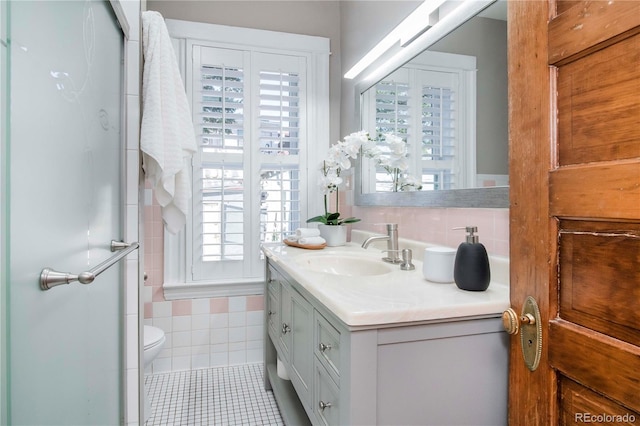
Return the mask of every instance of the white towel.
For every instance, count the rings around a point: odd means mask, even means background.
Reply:
[[[297,236],[293,235],[285,238],[286,240],[290,242],[297,243],[299,238]]]
[[[140,141],[145,175],[152,182],[156,197],[161,207],[166,229],[174,235],[184,227],[191,195],[190,174],[190,159],[197,149],[195,134],[188,102],[171,42],[163,17],[160,13],[152,11],[142,12],[144,61],[142,95],[143,106]]]
[[[313,237],[320,236],[320,232],[319,229],[315,228],[297,228],[296,231],[296,235],[298,238]]]
[[[325,239],[319,236],[316,236],[312,237],[306,237],[300,238],[298,239],[298,243],[302,245],[320,245],[326,243]]]

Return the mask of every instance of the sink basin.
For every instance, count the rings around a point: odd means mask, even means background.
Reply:
[[[384,263],[379,259],[374,259],[355,255],[341,254],[319,254],[300,257],[297,260],[300,265],[312,271],[344,276],[371,276],[387,274],[393,271],[392,267]]]

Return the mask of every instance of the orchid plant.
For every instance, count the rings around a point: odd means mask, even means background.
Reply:
[[[374,160],[377,166],[381,167],[391,176],[393,192],[404,191],[413,191],[422,189],[420,181],[408,173],[409,168],[407,144],[400,137],[387,133],[378,138],[386,143],[385,147],[381,148],[377,145],[368,150],[363,150],[364,155]]]
[[[330,147],[326,158],[321,165],[321,171],[320,186],[323,192],[324,202],[324,215],[314,217],[307,220],[307,223],[314,222],[319,222],[326,225],[338,225],[357,222],[361,220],[354,217],[344,218],[340,218],[340,214],[337,210],[339,201],[338,193],[343,184],[342,172],[350,169],[352,165],[351,160],[356,160],[362,146],[370,143],[370,140],[366,132],[357,132],[345,137],[344,141],[339,141]],[[336,212],[328,212],[328,202],[329,196],[335,192],[335,204]]]
[[[363,130],[346,136],[343,141],[339,141],[330,147],[326,158],[321,165],[321,173],[320,186],[323,192],[325,214],[308,219],[306,223],[317,222],[328,225],[338,225],[357,222],[361,220],[355,217],[341,218],[338,209],[338,193],[344,182],[341,173],[352,168],[351,160],[356,160],[359,154],[372,159],[392,176],[394,191],[418,190],[422,188],[419,182],[407,174],[408,167],[406,143],[400,138],[391,134],[386,134],[378,138],[387,142],[388,149],[384,151],[377,145],[378,140],[370,138],[369,134]],[[335,204],[336,212],[328,212],[330,195],[335,193]]]

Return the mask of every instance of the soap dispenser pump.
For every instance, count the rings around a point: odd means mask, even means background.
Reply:
[[[490,281],[490,269],[487,251],[483,244],[479,243],[479,237],[475,234],[478,228],[474,226],[468,226],[463,228],[453,228],[456,229],[465,229],[467,233],[466,242],[461,243],[457,250],[454,265],[454,280],[456,284],[460,289],[470,291],[484,291],[488,288]]]

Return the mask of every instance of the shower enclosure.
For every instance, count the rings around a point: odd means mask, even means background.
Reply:
[[[123,423],[123,270],[121,261],[105,270],[90,284],[73,282],[43,291],[39,282],[41,271],[46,267],[73,274],[91,270],[114,255],[110,249],[111,241],[123,238],[123,68],[123,33],[109,1],[2,1],[2,63],[3,137],[0,170],[2,205],[1,223],[2,325],[3,404],[0,423],[40,425],[115,425]]]

